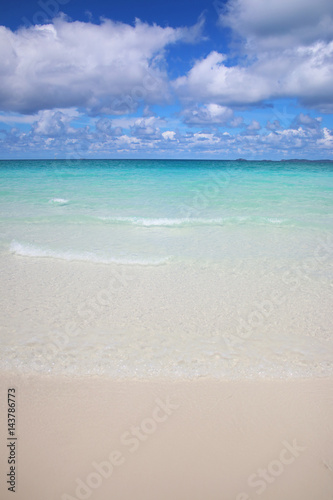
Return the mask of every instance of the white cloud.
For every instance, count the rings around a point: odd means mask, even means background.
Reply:
[[[136,153],[160,156],[167,155],[172,156],[198,154],[204,157],[235,157],[260,158],[264,156],[268,158],[295,157],[323,158],[331,156],[333,141],[332,130],[312,126],[317,119],[301,114],[294,120],[305,123],[282,130],[276,122],[274,126],[275,130],[263,129],[258,135],[259,125],[256,121],[251,122],[248,130],[233,134],[225,132],[208,131],[192,132],[167,130],[160,132],[155,122],[139,121],[138,126],[132,128],[129,134],[116,133],[111,120],[102,121],[96,129],[85,126],[73,128],[62,112],[58,110],[50,114],[42,112],[37,125],[32,127],[29,133],[24,133],[14,127],[11,131],[0,130],[0,147],[2,154],[14,155],[24,151],[29,154],[37,152],[44,154],[63,156],[67,158],[79,158],[100,155],[111,156],[119,154]]]
[[[176,135],[175,131],[168,131],[170,130],[166,131],[162,133],[163,139],[168,140],[173,140],[175,139],[175,135]]]
[[[228,61],[228,55],[213,51],[204,58],[196,61],[188,73],[174,81],[174,89],[185,102],[197,102],[214,103],[223,106],[248,105],[257,104],[269,99],[296,98],[304,105],[317,108],[323,112],[332,112],[333,105],[333,0],[230,0],[221,6],[220,23],[231,28],[233,33],[240,36],[240,42],[233,47],[238,50],[239,60],[235,63],[235,52],[232,61]]]
[[[239,116],[238,116],[234,118],[230,121],[230,126],[234,128],[244,127],[244,121],[243,117]]]
[[[233,112],[230,108],[213,103],[201,106],[196,106],[192,108],[185,109],[182,113],[184,123],[191,125],[224,125],[233,118]]]
[[[38,135],[42,135],[52,137],[63,135],[67,133],[71,132],[70,125],[71,121],[81,115],[74,109],[59,109],[57,110],[44,110],[39,112],[33,124],[32,129],[33,133]]]
[[[69,22],[60,16],[52,24],[21,29],[15,32],[0,26],[0,72],[2,76],[0,91],[0,110],[30,113],[45,109],[86,106],[92,112],[100,112],[122,114],[136,109],[138,102],[143,100],[147,103],[167,102],[170,96],[166,74],[159,64],[166,46],[180,41],[192,43],[200,37],[203,20],[199,20],[198,24],[191,28],[165,28],[136,21],[135,26],[104,20],[101,25],[79,22]]]
[[[239,102],[246,103],[258,102],[264,97],[269,97],[269,84],[254,71],[251,75],[246,68],[238,67],[229,67],[224,64],[227,58],[226,55],[213,51],[205,58],[196,62],[186,76],[179,77],[174,83],[174,87],[183,99],[191,99],[196,100],[211,101],[225,105],[231,104]]]
[[[249,125],[248,124],[247,130],[250,131],[258,131],[262,128],[261,127],[258,121],[254,120],[253,119]]]
[[[158,139],[161,137],[161,133],[158,124],[164,124],[164,120],[154,116],[151,116],[147,118],[142,118],[136,119],[133,127],[131,127],[131,132],[133,136],[139,137],[143,137],[147,139]]]
[[[8,124],[14,123],[19,124],[30,124],[36,121],[36,115],[28,115],[8,114],[0,114],[0,122]]]
[[[225,26],[230,26],[232,30],[248,40],[247,49],[254,43],[266,48],[286,48],[296,44],[298,45],[311,44],[318,40],[329,41],[333,39],[333,0],[229,0],[220,14],[220,23]]]
[[[108,136],[118,136],[122,134],[122,128],[120,127],[114,127],[112,122],[113,121],[107,118],[100,118],[95,124],[96,131],[99,133],[104,134]]]
[[[312,46],[306,47],[296,47],[275,53],[273,58],[271,51],[258,53],[255,61],[242,65],[230,66],[226,64],[227,56],[213,51],[205,58],[196,62],[186,76],[179,77],[174,83],[175,90],[184,101],[198,101],[211,102],[226,106],[249,104],[255,104],[268,99],[282,98],[287,97],[297,98],[306,105],[319,108],[323,111],[331,111],[333,107],[333,67],[332,63],[333,53],[333,43],[318,42]]]
[[[206,133],[200,132],[198,133],[194,133],[192,137],[193,137],[194,143],[200,144],[204,144],[205,146],[210,145],[215,145],[219,143],[220,141],[220,137],[212,133]]]
[[[213,51],[194,63],[189,71],[170,83],[167,73],[167,48],[176,42],[193,43],[202,37],[203,17],[191,28],[172,28],[146,24],[137,20],[134,26],[103,19],[100,24],[67,21],[63,16],[55,19],[52,24],[21,29],[15,32],[0,26],[0,107],[7,115],[0,114],[0,123],[24,125],[22,129],[5,127],[0,133],[2,152],[64,152],[76,158],[95,154],[142,153],[161,155],[166,151],[171,155],[196,153],[204,155],[259,157],[263,155],[324,157],[331,155],[333,138],[331,130],[322,127],[322,119],[304,111],[295,116],[295,101],[324,112],[333,112],[333,0],[229,0],[221,13],[220,22],[233,30],[234,38],[232,60],[228,55]],[[174,96],[179,96],[184,109],[167,118],[158,117],[155,104],[169,104]],[[272,105],[272,115],[265,110],[256,116],[253,111],[255,105]],[[242,112],[246,108],[252,110],[243,117],[234,115],[235,110]],[[128,115],[140,106],[142,117]],[[221,126],[233,127],[232,133],[221,133]],[[260,117],[261,124],[268,120],[264,129],[254,118]],[[288,108],[291,98],[294,104]]]
[[[322,137],[317,141],[319,146],[322,146],[328,149],[328,151],[332,151],[333,145],[333,135],[332,131],[325,127],[324,126],[322,133]]]
[[[300,113],[293,121],[291,125],[292,128],[297,128],[302,127],[320,130],[322,119],[321,117],[312,118],[309,114]]]

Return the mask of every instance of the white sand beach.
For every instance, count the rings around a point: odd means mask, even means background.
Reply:
[[[0,500],[333,500],[333,0],[198,0],[138,1],[10,0],[1,3],[0,43]]]
[[[333,300],[328,264],[309,269],[300,265],[295,270],[287,260],[272,263],[268,260],[227,260],[224,265],[187,265],[174,263],[157,266],[107,265],[82,262],[70,262],[59,259],[26,257],[7,255],[0,259],[2,306],[1,310],[2,342],[0,365],[4,370],[16,369],[20,373],[98,374],[118,377],[153,377],[158,376],[183,377],[214,376],[218,378],[287,377],[329,376],[333,374],[331,323]]]
[[[199,268],[168,266],[112,266],[10,255],[1,259],[2,282],[1,416],[6,421],[7,389],[16,388],[16,465],[15,496],[16,500],[79,500],[89,498],[99,500],[201,500],[205,499],[328,500],[333,494],[333,406],[332,347],[329,335],[331,303],[324,281],[316,287],[310,279],[303,278],[298,289],[291,291],[276,270],[261,274],[258,287],[258,268],[241,266]],[[0,469],[8,470],[6,445],[2,446]],[[8,485],[1,483],[1,499],[14,498]],[[257,324],[249,321],[251,311],[258,312],[252,318],[263,318]],[[6,444],[7,428],[2,425],[1,442]]]
[[[277,380],[216,380],[208,378],[190,381],[161,379],[149,380],[119,380],[102,376],[88,377],[66,377],[47,375],[18,376],[1,373],[1,416],[6,402],[7,386],[17,387],[17,479],[15,496],[1,483],[1,498],[5,500],[15,497],[19,500],[79,500],[89,498],[99,500],[149,500],[220,499],[247,500],[251,499],[280,500],[287,498],[297,500],[330,499],[333,491],[333,453],[332,444],[333,420],[333,379]],[[5,454],[1,452],[1,471],[8,469]],[[6,443],[5,427],[1,426],[1,442]]]

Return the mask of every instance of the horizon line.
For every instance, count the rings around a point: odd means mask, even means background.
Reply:
[[[320,162],[318,161],[327,162],[333,162],[333,159],[323,158],[325,159],[289,158],[283,158],[275,160],[269,159],[256,159],[238,158],[234,159],[230,158],[225,159],[207,158],[0,158],[0,161],[66,161],[70,162],[83,161],[93,161],[97,160],[102,161],[116,161],[120,160],[133,161],[200,161],[232,161],[255,162],[286,162],[291,161]]]

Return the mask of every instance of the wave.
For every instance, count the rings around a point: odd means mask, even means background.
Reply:
[[[65,205],[69,203],[69,200],[61,198],[53,198],[49,200],[49,204],[50,203],[58,205]]]
[[[129,217],[109,217],[98,217],[98,219],[106,222],[113,223],[128,224],[148,227],[157,226],[172,226],[195,225],[204,225],[212,223],[217,223],[220,221],[217,219],[204,219],[176,218],[151,218]]]
[[[88,214],[58,214],[56,215],[31,216],[25,217],[13,217],[10,219],[12,223],[19,222],[23,222],[31,224],[47,224],[60,223],[64,225],[74,224],[75,225],[81,224],[100,225],[131,226],[151,228],[156,228],[160,227],[169,228],[196,227],[211,226],[219,227],[224,226],[254,225],[252,226],[286,226],[291,227],[295,225],[302,225],[302,222],[284,218],[261,216],[228,216],[216,218],[160,218],[130,217],[99,216]],[[66,205],[64,200],[58,203],[59,206]],[[4,221],[8,221],[7,217]]]
[[[23,244],[13,240],[10,246],[10,252],[17,255],[29,257],[43,257],[54,258],[69,261],[80,261],[104,264],[111,264],[138,265],[147,266],[151,265],[155,266],[164,264],[170,260],[170,257],[156,257],[148,258],[126,257],[105,257],[89,252],[85,252],[79,253],[71,251],[57,251],[49,249],[37,247],[29,244]]]
[[[125,224],[148,227],[165,227],[188,226],[204,226],[206,225],[221,226],[246,223],[262,225],[290,225],[291,221],[287,219],[273,217],[251,216],[230,216],[219,218],[153,218],[131,217],[123,217],[101,216],[98,219],[105,222],[113,224]]]

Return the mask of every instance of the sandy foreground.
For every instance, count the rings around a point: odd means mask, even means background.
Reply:
[[[5,255],[0,260],[1,281],[0,418],[0,498],[22,500],[252,500],[333,500],[333,446],[332,289],[329,277],[320,267],[299,267],[290,274],[286,261],[273,266],[228,262],[224,267],[188,266],[127,267]],[[8,389],[15,390],[15,436],[9,436],[8,413]],[[16,460],[11,475],[8,460]]]
[[[48,258],[36,258],[5,255],[0,258],[0,294],[1,298],[0,319],[0,368],[6,370],[16,369],[20,372],[48,371],[77,375],[97,374],[129,377],[134,376],[202,376],[247,378],[259,374],[273,376],[294,377],[333,376],[333,345],[332,326],[333,292],[330,273],[315,262],[298,263],[296,267],[288,261],[266,261],[262,259],[226,260],[223,266],[175,263],[158,266],[138,266],[106,265],[83,262],[71,262]]]
[[[122,500],[254,500],[330,500],[333,495],[333,379],[235,381],[206,379],[193,381],[143,380],[118,380],[102,377],[20,376],[2,372],[0,393],[1,433],[2,448],[0,454],[1,484],[0,499],[34,500],[113,499]],[[16,388],[16,451],[15,494],[6,490],[5,477],[8,470],[7,458],[9,454],[6,423],[7,389]]]

